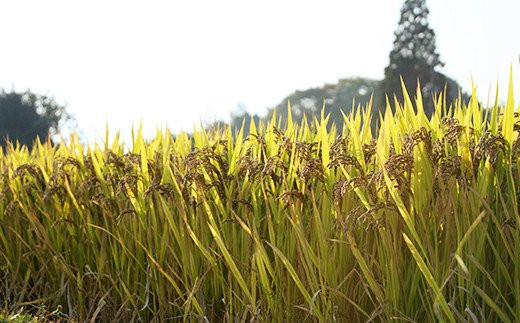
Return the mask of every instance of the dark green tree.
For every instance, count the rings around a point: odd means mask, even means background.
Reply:
[[[14,91],[8,92],[0,89],[0,146],[5,149],[8,140],[14,143],[18,142],[31,148],[34,141],[38,136],[41,140],[45,140],[50,136],[58,133],[63,122],[71,119],[70,115],[65,111],[65,107],[57,103],[52,97],[37,95],[28,91],[22,93],[18,93]]]
[[[429,26],[428,19],[429,11],[424,0],[406,0],[401,11],[401,16],[395,34],[395,41],[391,52],[389,65],[385,69],[385,77],[382,83],[382,91],[388,95],[392,104],[394,93],[401,103],[403,99],[400,77],[404,80],[408,93],[415,96],[417,86],[417,79],[420,82],[426,115],[430,115],[434,112],[433,96],[444,90],[445,86],[450,87],[454,86],[453,82],[448,82],[448,78],[436,70],[444,66],[436,49],[434,30]],[[448,103],[456,97],[450,97],[457,93],[457,89],[447,88],[447,97]],[[384,95],[380,103],[381,108],[386,104]]]

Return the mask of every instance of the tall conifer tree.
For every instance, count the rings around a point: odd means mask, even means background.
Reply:
[[[435,38],[435,33],[428,23],[428,17],[429,11],[424,0],[406,0],[401,11],[401,16],[395,34],[395,41],[391,52],[389,65],[385,69],[385,77],[382,83],[382,91],[388,95],[393,105],[393,95],[395,94],[401,103],[403,99],[400,79],[401,75],[411,96],[415,94],[418,78],[421,85],[425,111],[429,116],[434,112],[433,95],[442,91],[447,81],[446,77],[436,70],[442,67],[445,64],[440,60],[440,56],[436,49]],[[449,89],[448,93],[453,94],[453,89]]]

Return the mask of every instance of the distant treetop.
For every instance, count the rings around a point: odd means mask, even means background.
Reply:
[[[443,91],[446,85],[447,92],[446,99],[450,102],[457,98],[458,90],[452,87],[457,85],[437,70],[444,65],[436,48],[436,39],[434,30],[429,26],[428,19],[429,11],[424,0],[406,0],[401,10],[401,16],[396,29],[393,48],[389,56],[390,60],[388,65],[385,69],[385,77],[382,83],[382,91],[389,96],[391,104],[395,95],[402,102],[402,91],[400,79],[402,77],[409,93],[414,96],[417,88],[417,79],[421,86],[425,111],[427,115],[431,115],[434,111],[433,97]],[[379,106],[385,106],[384,96]]]
[[[57,103],[53,98],[46,96],[38,95],[28,91],[21,93],[0,90],[0,147],[5,148],[8,140],[14,143],[18,142],[31,148],[34,141],[38,136],[42,140],[46,140],[51,135],[59,133],[61,122],[71,119],[70,115],[65,111],[65,107]]]

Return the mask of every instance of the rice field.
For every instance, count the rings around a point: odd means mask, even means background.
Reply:
[[[66,321],[153,321],[234,322],[267,321],[344,322],[384,321],[420,322],[520,321],[520,213],[518,209],[520,176],[520,117],[516,112],[511,81],[507,102],[482,105],[473,97],[467,106],[460,101],[446,102],[439,95],[436,112],[430,119],[424,114],[420,90],[413,97],[405,93],[405,103],[373,114],[371,104],[344,115],[343,133],[338,133],[325,115],[297,124],[274,117],[269,123],[251,124],[249,135],[226,128],[208,133],[202,127],[191,134],[158,132],[154,138],[146,141],[138,128],[129,147],[116,135],[99,144],[85,145],[75,136],[59,144],[37,142],[33,149],[12,145],[0,155],[0,309],[30,313],[47,311]],[[371,130],[372,118],[378,118],[376,131]]]

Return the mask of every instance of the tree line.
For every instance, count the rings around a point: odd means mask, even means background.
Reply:
[[[460,96],[465,101],[469,97],[460,91],[458,83],[439,71],[444,65],[436,48],[436,38],[434,30],[429,26],[428,18],[429,12],[425,0],[406,0],[403,5],[399,21],[395,33],[395,39],[389,57],[389,63],[384,72],[384,80],[375,80],[364,78],[351,78],[341,79],[337,83],[295,92],[286,97],[277,105],[269,109],[265,118],[269,120],[274,113],[284,119],[287,115],[287,102],[290,102],[293,118],[297,123],[305,116],[309,119],[324,108],[330,119],[340,130],[343,123],[342,111],[347,113],[356,105],[366,105],[371,98],[374,103],[374,113],[386,106],[387,96],[392,107],[394,94],[398,101],[402,102],[401,76],[409,93],[414,93],[420,81],[426,115],[431,115],[434,111],[434,97],[440,93],[445,93],[445,98],[449,103]],[[51,97],[38,95],[31,92],[8,92],[0,90],[0,146],[5,149],[8,140],[32,147],[35,137],[45,140],[54,134],[59,133],[62,122],[71,119],[64,106],[59,104]],[[258,115],[251,115],[244,110],[231,116],[230,126],[234,129],[239,129],[245,120],[246,134],[251,119],[258,121],[262,118]],[[208,128],[216,128],[224,124],[223,122],[214,122]]]
[[[330,115],[331,124],[335,124],[341,130],[343,123],[343,117],[341,111],[348,113],[356,105],[365,106],[372,98],[373,110],[376,118],[380,110],[386,107],[388,97],[390,106],[394,108],[394,94],[399,103],[403,101],[401,82],[401,77],[406,85],[408,93],[415,95],[419,80],[422,93],[425,113],[430,117],[434,111],[434,98],[442,92],[447,102],[451,102],[460,97],[464,101],[468,101],[469,97],[466,93],[462,92],[458,83],[439,71],[444,66],[436,47],[436,36],[428,21],[429,11],[425,0],[406,0],[403,5],[399,21],[394,34],[395,38],[392,49],[389,55],[389,65],[384,69],[384,80],[375,80],[361,77],[341,79],[336,83],[300,91],[296,91],[286,97],[277,105],[269,110],[265,119],[270,119],[274,113],[285,119],[288,111],[287,106],[290,101],[293,120],[300,122],[304,116],[309,120],[324,109],[325,113]],[[252,117],[256,120],[262,119],[257,115],[251,115],[245,111],[232,115],[230,124],[233,129],[239,129],[244,119],[247,126]],[[219,123],[211,126],[219,126]]]

